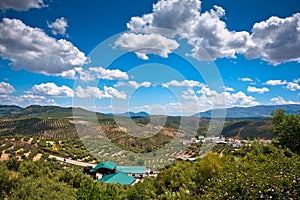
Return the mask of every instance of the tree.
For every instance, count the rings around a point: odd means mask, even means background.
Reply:
[[[0,177],[0,199],[4,199],[4,197],[10,193],[12,186],[12,184],[13,180],[8,177],[10,177],[10,173],[4,164],[0,163],[0,172],[1,170]]]
[[[25,199],[35,200],[42,199],[46,200],[61,199],[76,199],[75,191],[70,187],[67,186],[67,184],[59,182],[56,181],[51,179],[46,176],[34,177],[30,176],[28,177],[22,177],[19,179],[17,181],[12,192],[12,199],[22,199],[27,200]]]
[[[279,137],[278,138],[279,143],[283,146],[288,148],[294,152],[299,153],[300,153],[300,112],[297,114],[288,114],[283,110],[279,109],[281,110],[273,111],[272,114],[273,118],[272,119],[272,123],[274,126],[272,130],[275,136]]]
[[[21,162],[19,162],[17,157],[14,157],[10,158],[10,159],[6,161],[6,165],[9,170],[13,170],[17,171],[19,169],[20,163]]]

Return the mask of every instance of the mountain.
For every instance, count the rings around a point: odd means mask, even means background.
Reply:
[[[126,112],[124,113],[118,113],[120,114],[116,113],[110,113],[106,115],[115,116],[129,117],[133,118],[144,117],[148,117],[151,115],[146,112],[135,112],[137,113],[133,112]]]
[[[226,118],[257,118],[270,117],[272,112],[272,111],[276,110],[281,109],[285,110],[286,112],[290,114],[290,113],[295,114],[296,112],[297,114],[300,109],[300,104],[292,104],[288,105],[263,105],[251,107],[235,107],[226,109]],[[212,110],[208,110],[208,111],[198,113],[194,115],[193,116],[193,117],[206,118],[211,118]],[[214,109],[215,114],[214,118],[221,118],[224,111],[224,109]]]

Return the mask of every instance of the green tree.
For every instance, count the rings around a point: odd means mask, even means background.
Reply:
[[[31,177],[21,177],[17,182],[14,187],[14,189],[12,193],[12,199],[35,200],[41,199],[48,200],[58,199],[65,200],[63,199],[69,200],[76,199],[75,191],[70,187],[68,187],[66,183],[58,182],[49,178],[46,176],[35,177],[29,176]]]
[[[0,199],[4,199],[4,197],[8,195],[10,193],[12,186],[13,180],[10,179],[9,176],[10,178],[10,173],[4,164],[0,163],[0,172],[1,170],[0,177]]]
[[[91,179],[87,179],[81,183],[80,188],[77,190],[76,195],[78,200],[96,200],[101,199],[100,190],[98,183],[95,182]]]
[[[272,117],[272,122],[274,126],[272,130],[275,136],[277,136],[280,144],[288,148],[294,152],[299,153],[300,153],[300,112],[297,114],[288,114],[283,110],[279,109],[281,110],[273,111],[272,113],[273,119]]]
[[[6,165],[9,170],[13,170],[17,171],[19,169],[20,163],[21,162],[19,162],[17,157],[13,157],[11,158],[8,160],[7,160],[5,164],[6,164]]]

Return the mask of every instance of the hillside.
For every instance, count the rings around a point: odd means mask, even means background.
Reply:
[[[0,105],[0,117],[5,117],[10,115],[21,110],[22,110],[22,108],[18,106],[10,105]]]
[[[289,105],[268,105],[270,106],[263,105],[251,107],[235,107],[226,109],[226,118],[261,118],[270,117],[272,111],[276,110],[281,109],[285,110],[288,114],[293,114],[297,113],[300,109],[300,104],[291,104]],[[206,118],[211,118],[212,113],[212,109],[207,111],[198,113],[194,115],[193,116],[193,117]],[[223,117],[222,114],[224,111],[224,109],[215,109],[214,112],[215,115],[214,118],[219,118]]]
[[[239,119],[232,119],[234,120],[229,120],[224,126],[222,133],[225,137],[237,137],[243,139],[252,139],[256,138],[267,139],[271,139],[274,137],[271,131],[272,129],[272,125],[270,120],[268,119],[264,119],[260,120],[256,119],[243,119],[245,120]]]

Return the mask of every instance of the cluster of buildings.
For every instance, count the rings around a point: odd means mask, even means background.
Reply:
[[[188,145],[201,143],[206,144],[214,144],[223,145],[227,145],[227,144],[237,148],[242,146],[243,141],[238,139],[228,138],[224,139],[226,138],[222,135],[220,136],[214,136],[206,137],[202,135],[197,136],[199,137],[194,137],[189,140],[185,140],[183,141],[183,145]]]
[[[90,166],[86,166],[84,169],[84,173],[88,174],[92,177],[99,182],[112,183],[116,183],[128,185],[132,185],[138,182],[143,179],[144,176],[149,175],[154,173],[148,169],[146,169],[146,166],[118,166],[115,162],[105,161],[106,162],[101,162],[95,166],[94,167]]]

